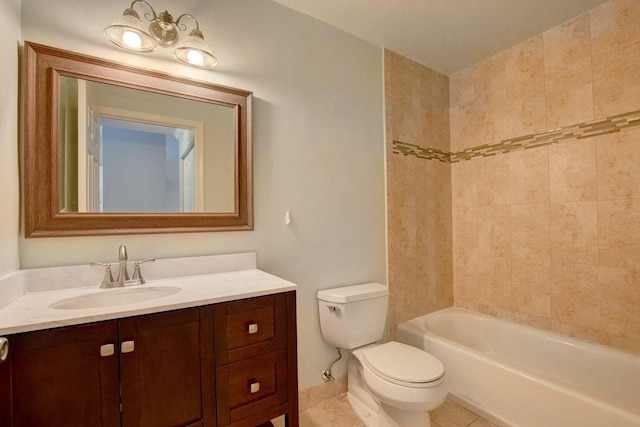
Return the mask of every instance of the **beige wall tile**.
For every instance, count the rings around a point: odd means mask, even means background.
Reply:
[[[550,319],[551,307],[551,293],[550,270],[549,265],[537,264],[533,264],[525,261],[513,260],[512,265],[512,309],[517,312],[546,319]],[[545,322],[544,327],[548,329],[551,325]],[[541,324],[538,320],[536,323]]]
[[[452,212],[453,258],[453,282],[454,304],[460,307],[477,310],[479,296],[478,273],[478,215],[477,208],[453,208]]]
[[[479,97],[474,100],[476,105],[472,112],[476,115],[470,119],[476,126],[473,130],[473,144],[467,144],[467,147],[488,144],[495,144],[508,138],[510,111],[509,94],[506,88],[495,92],[488,93],[483,97]]]
[[[473,147],[475,143],[474,132],[478,125],[476,123],[472,123],[472,119],[474,116],[474,108],[476,108],[476,104],[472,100],[461,104],[453,106],[450,111],[450,115],[451,131],[450,135],[451,141],[451,152],[458,151]]]
[[[507,68],[506,67],[506,52],[500,52],[470,67],[473,73],[474,89],[474,93],[475,99],[486,99],[497,93],[502,92],[506,89]]]
[[[614,200],[632,198],[640,198],[640,129],[636,128],[613,134],[596,137],[596,147],[598,163],[597,176],[599,200]]]
[[[387,115],[388,125],[392,132],[392,138],[426,147],[435,148],[449,151],[449,86],[447,77],[391,51],[385,50],[385,103],[391,111]]]
[[[540,329],[549,330],[551,321],[548,317],[541,317],[524,313],[517,311],[513,311],[511,317],[514,322],[522,324]]]
[[[511,217],[510,206],[506,205],[498,205],[478,208],[478,248],[479,254],[497,257],[511,258]]]
[[[389,226],[389,271],[394,311],[390,318],[405,320],[425,309],[432,310],[453,300],[455,305],[627,349],[640,352],[640,337],[637,301],[631,273],[640,269],[640,129],[626,129],[618,133],[447,165],[420,159],[388,159],[388,186],[389,220],[398,222]],[[385,86],[389,138],[414,138],[423,146],[455,151],[640,109],[640,3],[636,0],[611,0],[590,12],[524,42],[450,77],[445,91],[443,77],[395,54],[386,54]]]
[[[548,204],[535,204],[531,205],[512,205],[511,210],[511,248],[512,258],[533,263],[546,265],[550,264],[550,208]]]
[[[509,155],[496,155],[472,160],[477,164],[477,201],[479,206],[510,205],[510,164]]]
[[[416,177],[416,163],[413,157],[394,154],[389,154],[387,158],[387,193],[388,197],[387,201],[389,205],[398,206],[414,207],[417,203],[417,197],[421,188],[422,181],[420,177]]]
[[[451,177],[450,165],[392,153],[392,140],[398,140],[448,152],[450,148],[449,97],[449,85],[447,77],[390,51],[385,51],[385,111],[387,146],[388,246],[388,270],[390,294],[389,311],[389,332],[392,337],[397,323],[451,305],[453,296],[452,251]]]
[[[551,270],[551,313],[552,319],[568,324],[594,329],[600,328],[600,295],[598,277],[598,267],[574,264],[561,266],[554,266]]]
[[[550,234],[551,256],[552,262],[562,264],[568,264],[572,263],[594,265],[598,265],[598,202],[576,202],[555,205],[551,204],[550,211],[551,219]]]
[[[537,35],[509,49],[505,53],[505,69],[507,86],[511,86],[529,82],[533,80],[544,79],[544,43],[542,35]]]
[[[640,198],[618,201],[606,201],[598,203],[598,234],[599,264],[603,266],[619,267],[640,269]]]
[[[605,329],[601,329],[599,332],[599,340],[601,344],[606,345],[627,351],[636,354],[640,354],[640,335],[625,331],[621,332],[616,332]]]
[[[477,253],[478,247],[479,230],[478,223],[478,208],[470,207],[463,207],[459,208],[455,207],[452,210],[453,219],[452,226],[452,234],[454,254],[467,255],[472,251]]]
[[[507,124],[509,112],[508,97],[507,89],[488,94],[481,98],[477,98],[451,108],[450,116],[451,126],[451,151],[457,151],[485,144],[494,144],[506,139],[508,132]]]
[[[510,153],[510,183],[511,203],[515,205],[522,204],[532,204],[549,203],[549,152],[548,147],[540,147],[527,150],[523,150]]]
[[[503,139],[513,138],[542,132],[547,130],[546,111],[545,82],[543,78],[538,78],[526,82],[510,85],[507,90],[507,97],[505,105],[507,107],[506,132],[499,135]]]
[[[571,324],[562,322],[557,320],[551,320],[551,330],[568,336],[586,340],[597,343],[599,340],[599,329],[595,328],[590,328]]]
[[[450,98],[450,106],[455,107],[467,103],[475,98],[474,85],[474,70],[471,68],[467,68],[456,73],[450,76],[449,80]]]
[[[593,91],[591,65],[591,51],[590,14],[585,14],[543,33],[544,43],[545,85],[547,116],[547,127],[552,128],[593,120]]]
[[[598,118],[640,109],[640,74],[637,70],[640,57],[640,4],[637,0],[613,0],[605,3],[591,12],[592,20],[591,24],[593,69],[594,112]]]
[[[473,207],[477,206],[477,162],[470,160],[451,164],[451,175],[452,199],[453,207]]]
[[[584,201],[598,201],[598,191],[596,177],[596,159],[595,138],[588,139],[554,145],[549,147],[549,173],[550,199],[551,203],[579,202]]]
[[[481,312],[494,315],[501,317],[509,317],[511,306],[511,259],[509,258],[479,254],[478,271],[478,281],[480,289],[479,298],[479,307]]]
[[[600,267],[599,272],[600,289],[602,302],[601,311],[600,342],[605,345],[609,345],[640,354],[640,270],[606,267]]]
[[[539,35],[508,49],[505,54],[505,60],[508,110],[506,139],[544,131],[547,129],[546,120],[544,58],[544,49],[543,36]]]

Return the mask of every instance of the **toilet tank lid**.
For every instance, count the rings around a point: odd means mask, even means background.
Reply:
[[[322,290],[317,293],[317,298],[323,301],[337,303],[345,303],[368,299],[388,296],[389,292],[388,287],[379,283],[366,283],[364,284],[356,285]]]

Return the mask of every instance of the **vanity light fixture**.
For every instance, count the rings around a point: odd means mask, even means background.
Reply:
[[[213,55],[209,47],[204,41],[204,37],[199,28],[199,24],[196,18],[189,14],[182,14],[174,21],[172,15],[166,10],[158,15],[150,4],[143,0],[134,0],[131,4],[113,24],[104,29],[104,34],[109,40],[121,48],[137,52],[149,52],[155,50],[157,46],[168,48],[174,47],[179,41],[179,31],[187,31],[187,26],[180,21],[186,17],[190,18],[195,22],[196,28],[191,31],[185,41],[175,49],[174,54],[177,59],[186,64],[198,67],[209,68],[217,65],[217,60]],[[147,6],[151,11],[144,14],[144,18],[151,22],[147,29],[134,7],[138,2]]]

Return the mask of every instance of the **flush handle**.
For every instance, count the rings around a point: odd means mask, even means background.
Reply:
[[[337,307],[335,306],[327,306],[328,310],[331,312],[335,312],[337,309]]]
[[[4,337],[0,337],[0,363],[2,363],[6,361],[8,357],[9,349],[9,343],[8,339]]]
[[[259,392],[260,388],[260,384],[259,382],[254,380],[254,381],[250,383],[250,390],[251,394],[254,394]]]

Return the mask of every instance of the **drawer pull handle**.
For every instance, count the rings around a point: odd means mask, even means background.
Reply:
[[[100,353],[101,357],[105,357],[113,355],[115,353],[115,349],[114,344],[105,344],[100,347]]]
[[[128,353],[133,352],[135,348],[135,344],[133,340],[129,341],[125,341],[121,343],[121,352],[124,353]]]
[[[254,334],[258,332],[258,324],[256,323],[249,323],[248,326],[248,333],[250,334]]]
[[[250,392],[253,394],[259,392],[260,388],[260,383],[256,381],[257,382],[252,382],[250,385]]]
[[[9,350],[9,342],[7,338],[1,336],[0,341],[0,363],[1,363],[5,362],[8,356]]]

